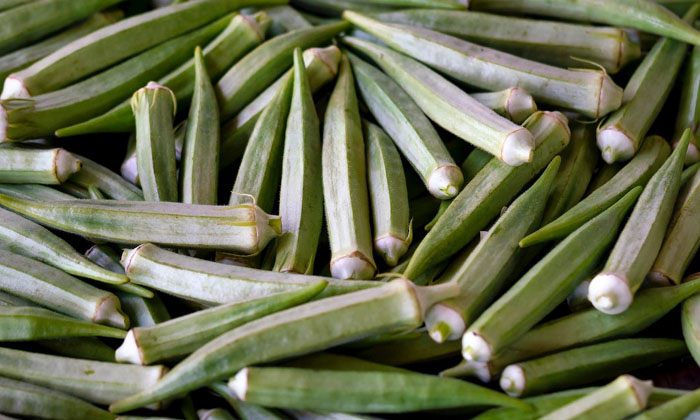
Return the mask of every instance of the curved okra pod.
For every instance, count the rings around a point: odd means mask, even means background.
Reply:
[[[698,135],[700,135],[700,46],[696,46],[691,50],[681,84],[681,95],[678,113],[676,120],[673,140],[674,148],[686,129],[691,129],[693,134],[686,154],[685,163],[690,164],[700,161],[700,144],[698,141]]]
[[[514,286],[494,303],[471,324],[462,341],[464,359],[485,362],[492,360],[497,353],[516,341],[567,297],[576,287],[587,273],[592,270],[603,253],[614,240],[625,216],[641,192],[639,186],[628,193],[614,205],[581,227],[561,242],[524,275],[518,281]]]
[[[69,232],[123,244],[139,244],[151,242],[168,246],[197,249],[216,249],[229,250],[249,255],[261,252],[268,242],[280,234],[280,221],[278,217],[268,215],[253,205],[225,206],[213,206],[178,203],[114,201],[110,200],[69,200],[40,202],[15,198],[0,194],[0,204],[20,214],[33,219],[47,226]]]
[[[401,413],[428,410],[490,405],[498,405],[516,407],[527,409],[528,405],[499,393],[464,381],[411,372],[367,371],[344,371],[275,367],[249,367],[240,371],[227,384],[241,400],[270,407],[360,413],[372,412],[377,413]]]
[[[547,203],[550,191],[557,175],[561,159],[556,156],[536,182],[510,205],[506,211],[494,224],[480,241],[474,250],[457,258],[437,282],[454,282],[460,285],[461,292],[457,297],[439,303],[432,307],[426,315],[426,326],[432,338],[438,342],[460,339],[465,330],[492,301],[503,288],[507,280],[514,272],[521,253],[518,243],[521,238],[538,226]]]
[[[61,184],[77,172],[81,171],[82,162],[72,154],[61,148],[43,150],[39,149],[30,149],[10,147],[0,147],[0,183],[35,184]]]
[[[290,109],[285,132],[279,207],[280,216],[282,220],[282,233],[276,251],[274,271],[312,274],[316,254],[323,222],[323,194],[320,168],[321,163],[320,123],[316,111],[301,49],[294,51],[294,81]]]
[[[320,280],[298,289],[253,300],[222,305],[194,313],[152,326],[132,328],[116,352],[116,361],[147,365],[161,361],[177,359],[188,355],[218,336],[246,323],[270,314],[307,302],[322,291],[328,282]]]
[[[639,288],[652,267],[662,246],[665,234],[670,221],[680,186],[680,178],[686,151],[691,134],[690,130],[686,130],[680,145],[671,155],[646,185],[625,226],[615,244],[601,272],[594,277],[589,286],[588,298],[595,308],[608,314],[618,314],[625,311],[631,303],[635,293]]]
[[[264,12],[251,16],[237,14],[222,32],[204,48],[203,53],[208,73],[212,77],[212,82],[216,82],[227,69],[241,57],[263,41],[265,32],[270,25],[270,19]],[[103,132],[128,132],[133,130],[134,124],[134,119],[128,99],[112,109],[101,115],[75,125],[57,130],[56,134],[60,137]],[[190,60],[157,81],[173,91],[178,101],[178,109],[186,109],[194,91],[195,69],[194,60]]]
[[[664,361],[685,355],[688,351],[684,342],[680,340],[653,338],[636,338],[619,340],[577,348],[507,366],[501,375],[500,387],[511,396],[535,395],[559,389],[566,389],[614,377],[627,372],[655,365]]]
[[[682,420],[697,410],[700,405],[700,389],[696,389],[695,391],[679,396],[646,411],[630,419],[632,420]]]
[[[325,215],[331,251],[331,261],[330,266],[333,277],[344,279],[370,279],[374,277],[376,267],[372,252],[372,237],[370,229],[370,212],[369,208],[365,156],[365,148],[358,105],[350,63],[347,57],[342,57],[336,85],[331,96],[324,118],[322,156],[322,173]]]
[[[520,125],[535,112],[537,111],[537,107],[533,98],[525,89],[518,87],[512,87],[496,92],[472,93],[471,97],[501,115]]]
[[[459,88],[440,75],[421,63],[400,53],[374,43],[357,38],[345,36],[342,40],[344,44],[368,56],[396,82],[404,87],[406,91],[427,116],[439,125],[466,141],[492,154],[512,166],[518,166],[531,160],[534,147],[533,136],[529,131],[500,116],[468,95]],[[348,10],[345,15],[367,19]]]
[[[482,45],[532,60],[565,68],[581,66],[581,60],[593,62],[603,67],[610,74],[616,73],[628,63],[641,57],[640,43],[632,41],[624,29],[612,27],[604,27],[504,16],[473,11],[423,10],[417,9],[383,13],[375,15],[376,19],[385,22],[421,27],[444,33]]]
[[[502,208],[512,201],[526,184],[536,176],[569,142],[570,134],[566,117],[559,112],[537,112],[523,125],[533,133],[537,143],[532,163],[516,167],[512,167],[494,158],[475,176],[452,202],[444,214],[421,242],[404,273],[407,278],[412,279],[418,276],[427,269],[448,258],[469,243],[494,218],[500,214]]]
[[[442,285],[426,287],[418,287],[403,279],[398,279],[378,287],[311,302],[270,315],[229,331],[203,346],[181,362],[154,387],[149,390],[111,405],[110,410],[114,412],[124,412],[192,390],[216,380],[228,377],[244,367],[259,363],[270,362],[292,356],[307,354],[376,334],[392,331],[414,329],[422,324],[424,311],[435,302],[454,296],[458,291],[457,285]],[[271,347],[270,342],[281,343]]]
[[[143,200],[143,193],[139,188],[128,182],[122,177],[96,162],[82,156],[74,155],[82,162],[82,166],[80,170],[70,178],[71,182],[84,187],[94,186],[111,198],[117,200],[129,200],[136,201]]]
[[[362,29],[377,37],[392,48],[444,73],[453,78],[485,90],[495,91],[517,86],[524,89],[535,98],[538,103],[552,105],[577,111],[592,118],[598,118],[620,107],[623,95],[622,91],[605,72],[594,70],[567,70],[514,56],[507,53],[494,50],[438,32],[427,29],[405,25],[384,23],[348,10],[343,17]],[[359,44],[363,51],[368,48],[362,43],[353,41],[352,45]],[[474,144],[491,152],[479,144]],[[395,75],[389,72],[392,77],[396,79]]]
[[[462,187],[464,181],[462,174],[437,133],[426,116],[401,86],[388,76],[352,53],[346,53],[352,64],[358,90],[365,103],[377,121],[397,145],[403,154],[420,176],[429,192],[437,198],[446,199],[454,197]]]
[[[122,330],[75,319],[43,308],[22,306],[0,306],[0,341],[28,341],[69,337],[101,337],[124,338],[126,333]]]
[[[700,297],[694,296],[686,300],[682,305],[681,318],[683,335],[688,348],[695,361],[700,360]]]
[[[600,213],[618,200],[628,192],[638,186],[644,186],[663,164],[669,155],[670,148],[665,140],[658,136],[650,136],[644,142],[642,147],[635,157],[621,169],[607,182],[599,187],[584,199],[556,219],[525,238],[520,242],[521,248],[552,240],[563,238]]]
[[[374,247],[376,251],[389,266],[395,266],[403,255],[407,252],[412,240],[413,233],[409,213],[408,196],[401,158],[392,141],[380,127],[364,120],[364,134],[367,152],[367,179],[371,201],[374,242]]]
[[[23,256],[0,250],[0,289],[4,291],[65,314],[84,320],[105,324],[119,328],[127,328],[129,320],[120,310],[120,304],[116,296],[108,292],[102,291],[79,280],[55,268]]]
[[[620,160],[627,160],[633,157],[667,99],[686,54],[687,44],[667,38],[662,38],[655,44],[653,48],[636,70],[625,88],[623,101],[624,105],[602,122],[598,129],[597,136],[597,143],[603,158],[608,164]],[[692,23],[700,14],[700,5],[696,5],[686,14],[685,18]]]
[[[105,269],[118,275],[126,275],[122,266],[121,266],[119,254],[110,246],[105,244],[100,244],[90,247],[85,253],[85,257],[92,262]],[[154,297],[154,292],[140,286],[130,282],[113,286],[114,289],[125,293],[143,298],[150,299]]]

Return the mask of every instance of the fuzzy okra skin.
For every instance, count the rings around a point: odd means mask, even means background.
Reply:
[[[376,334],[392,331],[416,328],[422,324],[424,311],[437,301],[454,296],[458,291],[457,285],[442,285],[426,287],[419,287],[404,279],[398,279],[378,287],[311,302],[273,314],[248,323],[224,334],[203,346],[181,362],[154,387],[148,391],[135,395],[110,406],[111,412],[124,412],[189,391],[216,380],[228,377],[248,365],[269,362],[296,355],[303,355]],[[280,345],[270,345],[271,341]]]
[[[224,206],[214,206],[178,203],[117,201],[109,200],[71,200],[39,202],[15,198],[0,194],[0,204],[20,214],[47,226],[69,232],[123,244],[139,244],[151,242],[168,246],[197,249],[216,249],[229,250],[249,255],[261,252],[268,242],[280,234],[280,219],[276,216],[269,216],[254,205]]]
[[[479,386],[451,378],[443,378],[413,372],[369,371],[345,371],[309,369],[282,367],[250,367],[242,370],[227,384],[241,400],[270,407],[360,413],[371,412],[396,413],[475,406],[494,405],[528,408],[527,404]]]
[[[620,107],[623,95],[622,91],[605,72],[594,70],[568,70],[532,61],[485,47],[428,29],[405,25],[384,23],[348,10],[343,17],[386,43],[392,48],[413,58],[453,78],[485,90],[495,91],[517,86],[524,89],[533,96],[538,103],[571,109],[593,118],[598,118]]]
[[[653,365],[685,355],[688,351],[684,342],[680,340],[653,338],[636,338],[619,340],[577,348],[507,366],[501,375],[500,387],[511,396],[535,395],[559,389],[565,389],[594,382]]]
[[[272,313],[305,303],[321,292],[327,285],[326,280],[320,280],[301,288],[257,299],[217,306],[206,310],[200,311],[156,325],[148,327],[139,327],[131,329],[116,353],[116,361],[145,365],[149,365],[156,362],[181,358],[190,354],[210,341],[232,329]]]
[[[0,341],[30,341],[42,339],[49,339],[71,337],[97,337],[124,338],[127,334],[122,330],[75,319],[43,308],[22,306],[0,306]]]
[[[139,188],[128,182],[124,178],[98,163],[79,155],[75,155],[82,163],[81,169],[77,173],[70,177],[70,181],[78,185],[85,187],[94,186],[113,199],[118,200],[129,200],[136,201],[143,200],[143,193]]]
[[[640,194],[642,188],[636,188],[628,193],[614,205],[578,229],[555,247],[522,277],[518,281],[513,287],[495,302],[472,323],[463,338],[463,356],[468,360],[487,362],[493,359],[494,355],[516,341],[559,304],[576,288],[582,277],[594,268],[601,255],[615,239],[619,227],[628,211]]]
[[[301,49],[294,51],[294,81],[290,109],[286,124],[282,165],[279,211],[282,222],[282,233],[276,251],[274,271],[312,274],[314,262],[323,222],[323,194],[321,176],[321,159],[320,122],[316,111]]]
[[[51,185],[63,183],[74,174],[81,170],[82,162],[72,154],[61,148],[49,149],[30,149],[11,147],[0,147],[0,183],[35,184],[46,184]]]
[[[680,145],[671,155],[646,185],[625,227],[622,231],[601,272],[594,277],[589,286],[588,293],[589,300],[598,310],[611,314],[618,314],[625,311],[632,302],[635,292],[639,289],[654,263],[662,246],[665,234],[670,221],[680,186],[680,178],[687,148],[691,134],[690,130],[686,130]]]
[[[658,136],[651,136],[646,139],[637,155],[621,169],[608,181],[594,191],[565,213],[522,240],[520,246],[525,247],[552,240],[563,238],[594,217],[614,203],[625,194],[637,186],[644,186],[663,164],[666,160],[670,153],[670,147],[664,139]]]
[[[322,175],[325,213],[331,252],[331,261],[330,266],[333,277],[344,279],[370,279],[374,277],[376,266],[373,258],[365,154],[365,147],[358,105],[350,63],[347,57],[342,57],[338,77],[324,117],[322,156]]]
[[[533,161],[528,164],[517,167],[512,167],[496,159],[492,159],[469,183],[452,202],[444,214],[421,242],[404,273],[407,278],[414,279],[426,270],[456,253],[468,243],[494,218],[500,214],[502,208],[508,204],[530,180],[534,178],[569,142],[570,134],[567,117],[557,112],[537,112],[523,125],[534,134],[536,145]]]
[[[434,128],[426,116],[401,86],[383,72],[351,53],[346,53],[352,64],[359,92],[370,111],[381,126],[394,141],[403,154],[420,176],[429,192],[437,198],[446,199],[454,197],[462,187],[464,182],[463,176]]]
[[[522,123],[534,113],[538,110],[533,98],[525,89],[518,87],[513,87],[495,92],[473,93],[470,95],[476,100],[494,111],[500,115],[505,117],[518,124]]]
[[[512,166],[518,166],[531,161],[534,147],[533,135],[527,130],[500,116],[471,97],[449,81],[423,64],[407,56],[383,46],[358,38],[346,36],[341,39],[344,44],[361,53],[368,56],[397,83],[405,88],[407,93],[430,119],[462,139],[492,154]],[[369,19],[348,10],[343,16],[359,17],[352,22],[357,23],[358,19]]]
[[[510,205],[506,211],[493,225],[475,248],[465,257],[459,257],[447,270],[438,282],[454,282],[459,284],[461,291],[459,296],[439,303],[432,307],[426,315],[426,326],[432,338],[438,342],[460,339],[464,331],[498,294],[505,285],[506,280],[513,273],[521,252],[518,246],[520,239],[538,226],[545,208],[551,188],[557,175],[561,159],[556,156],[536,182]]]
[[[416,9],[376,14],[375,18],[383,22],[422,27],[447,34],[532,60],[565,68],[582,66],[578,59],[593,62],[602,66],[610,74],[616,73],[628,63],[639,58],[641,54],[639,42],[632,41],[624,28],[604,27],[504,16],[473,11],[423,10]]]

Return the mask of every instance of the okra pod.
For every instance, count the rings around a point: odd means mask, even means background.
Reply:
[[[294,50],[294,79],[290,110],[286,123],[286,130],[284,136],[284,144],[279,210],[282,221],[282,233],[275,254],[274,271],[293,272],[301,274],[313,274],[313,266],[323,222],[323,194],[320,168],[321,164],[320,124],[313,100],[311,87],[307,75],[303,57],[301,50]]]
[[[122,266],[121,266],[119,254],[110,246],[106,244],[97,244],[88,249],[85,253],[85,257],[92,262],[105,269],[118,275],[126,275]],[[150,299],[154,297],[154,292],[140,286],[129,282],[124,284],[114,285],[113,288],[119,291],[143,298]]]
[[[0,305],[5,306],[27,306],[31,307],[38,306],[32,302],[5,292],[0,292]]]
[[[681,16],[696,3],[695,0],[652,0],[656,3],[664,7],[680,16]]]
[[[436,343],[425,331],[420,333],[410,334],[408,338],[401,337],[391,341],[374,345],[363,349],[356,350],[352,353],[357,357],[386,365],[397,366],[411,365],[417,363],[430,362],[458,356],[461,350],[461,346],[458,341],[454,341],[443,343]]]
[[[700,143],[698,143],[698,135],[700,135],[700,47],[692,47],[682,79],[680,103],[676,120],[673,140],[674,146],[681,137],[686,129],[690,128],[693,133],[686,155],[685,163],[690,164],[700,161]]]
[[[595,63],[601,66],[610,74],[616,73],[628,63],[637,59],[641,56],[639,41],[633,41],[624,29],[611,27],[604,27],[511,17],[473,11],[423,10],[417,9],[383,13],[374,16],[380,21],[399,24],[422,27],[447,34],[531,60],[566,68],[581,67],[581,60]]]
[[[625,311],[631,303],[635,293],[639,288],[652,267],[661,248],[668,225],[670,221],[680,186],[680,180],[685,154],[691,134],[689,128],[685,133],[680,145],[671,155],[646,185],[626,224],[612,250],[602,271],[594,277],[589,286],[588,298],[595,308],[608,314],[618,314]]]
[[[139,188],[126,181],[122,177],[96,162],[79,155],[75,155],[82,163],[81,169],[75,175],[71,176],[70,181],[84,187],[94,186],[111,198],[117,200],[127,200],[136,201],[143,200],[143,193]]]
[[[208,385],[208,388],[224,399],[234,410],[239,417],[243,420],[286,420],[286,418],[266,408],[240,401],[235,394],[225,383],[220,382],[216,382]]]
[[[198,410],[198,414],[199,420],[236,420],[229,412],[225,410],[220,408],[215,409],[205,410],[204,409]]]
[[[71,200],[75,198],[70,195],[47,186],[38,184],[0,184],[0,193],[16,198],[21,199],[40,201],[51,200]]]
[[[190,354],[218,336],[239,326],[272,313],[304,303],[320,293],[326,286],[327,282],[320,280],[298,289],[253,300],[222,305],[200,311],[153,326],[132,328],[116,352],[116,361],[145,365],[149,365],[156,362],[181,358]]]
[[[271,31],[275,37],[276,36],[286,32],[290,32],[294,30],[310,28],[314,26],[302,14],[292,7],[287,5],[281,5],[279,6],[266,7],[264,10],[267,15],[272,19]]]
[[[38,0],[4,0],[0,1],[0,10],[5,10],[9,9],[29,3],[33,2]]]
[[[618,200],[625,194],[637,186],[644,186],[666,160],[670,152],[670,147],[664,139],[658,136],[651,136],[646,139],[637,155],[621,169],[609,180],[565,213],[522,240],[520,246],[525,247],[548,241],[565,237]]]
[[[148,391],[135,395],[110,406],[111,412],[121,412],[133,409],[183,393],[214,381],[228,377],[248,365],[274,361],[290,356],[308,354],[375,334],[419,327],[423,322],[423,314],[427,308],[438,301],[454,296],[458,291],[457,285],[442,285],[426,287],[418,287],[403,279],[398,279],[381,286],[311,302],[270,315],[229,331],[203,346],[181,362],[154,387]],[[270,342],[281,343],[271,347]],[[382,313],[381,318],[375,315]]]
[[[599,167],[594,175],[591,180],[585,195],[584,197],[590,195],[596,190],[604,185],[610,180],[623,168],[624,164],[617,162],[612,164],[608,164],[604,162],[602,162],[600,167]]]
[[[93,337],[80,337],[76,338],[68,338],[41,340],[36,342],[43,348],[49,350],[54,354],[74,358],[107,362],[116,362],[114,349],[101,341],[97,338]]]
[[[683,420],[700,407],[700,390],[696,390],[675,398],[669,401],[648,410],[632,418],[631,420]]]
[[[623,95],[622,91],[605,72],[597,70],[568,70],[517,57],[513,55],[488,48],[428,29],[398,24],[386,24],[348,10],[343,16],[357,26],[377,37],[391,47],[453,78],[485,90],[495,91],[517,86],[522,88],[532,95],[539,104],[548,104],[573,110],[593,118],[599,118],[620,107]]]
[[[0,147],[0,183],[34,184],[61,184],[77,172],[81,171],[82,162],[72,154],[61,148],[43,150],[11,147]]]
[[[0,306],[0,341],[31,341],[41,339],[48,339],[70,337],[101,337],[124,338],[126,333],[122,330],[75,319],[43,308],[22,306]]]
[[[683,171],[681,177],[681,185],[683,189],[683,186],[687,185],[688,181],[697,173],[700,168],[700,162],[698,162],[686,167]],[[687,157],[687,152],[686,155]]]
[[[567,297],[576,287],[585,275],[594,268],[601,255],[616,238],[618,229],[625,216],[641,192],[641,188],[634,188],[614,205],[578,229],[561,242],[516,282],[514,286],[494,303],[471,324],[462,341],[464,358],[468,360],[487,362],[493,359],[494,355],[516,341]]]
[[[142,327],[149,327],[170,320],[170,316],[165,305],[159,297],[155,295],[151,298],[144,298],[121,290],[116,293],[119,298],[123,312],[129,317],[131,328]]]
[[[471,95],[474,99],[493,110],[500,115],[505,117],[518,124],[522,123],[535,112],[537,111],[537,107],[533,98],[525,89],[518,87],[512,87],[496,92],[472,93]]]
[[[682,330],[684,339],[691,354],[696,361],[700,359],[700,301],[698,296],[692,296],[683,303],[681,312]]]
[[[0,194],[0,202],[3,206],[52,228],[122,244],[139,244],[151,242],[168,246],[197,249],[221,249],[247,254],[258,254],[269,241],[280,234],[280,221],[278,217],[268,215],[253,205],[225,206],[211,206],[179,203],[115,201],[109,200],[71,200],[38,202],[16,198]]]

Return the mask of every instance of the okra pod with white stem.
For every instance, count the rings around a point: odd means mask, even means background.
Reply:
[[[532,163],[516,167],[511,167],[497,159],[493,159],[475,176],[452,202],[444,214],[421,242],[403,274],[408,278],[413,280],[427,269],[452,256],[478,235],[480,231],[486,227],[490,221],[499,215],[503,207],[509,204],[528,182],[534,178],[569,142],[570,134],[567,117],[557,112],[536,112],[524,125],[535,137],[536,147]]]
[[[121,266],[119,254],[110,246],[106,244],[101,244],[90,247],[85,253],[85,257],[92,262],[105,269],[118,275],[126,275],[122,266]],[[138,297],[149,299],[155,297],[153,292],[141,286],[129,282],[122,284],[112,286],[117,290]]]
[[[561,159],[556,156],[537,181],[510,205],[506,211],[494,224],[467,257],[458,257],[437,282],[454,282],[460,285],[461,292],[457,297],[439,303],[432,307],[426,315],[426,327],[435,341],[441,342],[460,339],[465,330],[491,302],[503,288],[508,277],[513,274],[518,257],[521,253],[518,243],[521,238],[538,226],[548,200],[549,193],[557,175]]]
[[[634,298],[634,294],[639,288],[652,267],[661,248],[668,225],[670,221],[680,186],[680,179],[686,150],[692,133],[687,129],[679,146],[671,155],[646,185],[625,227],[622,231],[601,272],[593,278],[589,287],[588,298],[595,308],[608,314],[619,314],[627,309]]]
[[[464,359],[485,362],[492,360],[496,354],[515,342],[559,304],[572,292],[588,272],[594,268],[599,258],[616,237],[618,229],[628,211],[641,192],[641,188],[636,188],[628,193],[614,205],[578,229],[561,242],[516,282],[514,286],[494,303],[470,325],[462,340]]]
[[[503,52],[485,47],[428,29],[405,25],[384,23],[348,10],[343,16],[357,26],[377,37],[391,47],[457,80],[485,90],[496,91],[517,86],[524,89],[535,98],[538,104],[546,104],[573,110],[593,118],[598,118],[620,107],[623,92],[605,72],[597,70],[568,70],[525,59]],[[396,79],[394,74],[385,69],[392,77]]]
[[[203,346],[181,362],[154,387],[147,391],[111,405],[110,410],[114,412],[124,412],[189,391],[216,380],[228,377],[248,365],[270,362],[292,356],[307,354],[376,334],[392,331],[418,328],[423,322],[423,314],[432,304],[455,295],[459,287],[451,284],[426,287],[419,287],[404,279],[397,279],[378,287],[311,302],[270,315],[229,331]],[[271,341],[280,345],[270,345]]]
[[[383,13],[374,16],[379,20],[385,22],[422,27],[464,39],[471,42],[532,60],[565,68],[580,67],[583,61],[593,62],[605,68],[608,73],[613,74],[630,62],[639,58],[641,54],[639,42],[631,40],[626,30],[621,28],[596,26],[504,16],[474,11],[430,10],[421,10],[417,9]]]
[[[218,336],[246,323],[262,317],[306,302],[321,292],[326,286],[327,282],[322,279],[301,288],[252,300],[222,305],[190,314],[153,326],[132,328],[116,352],[116,361],[145,365],[157,362],[181,358],[190,354]]]
[[[3,342],[20,341],[32,341],[42,339],[49,339],[71,337],[97,337],[124,338],[126,333],[122,330],[72,318],[43,308],[23,306],[0,306],[0,338]]]
[[[365,155],[365,147],[351,66],[347,57],[342,57],[338,77],[324,117],[322,156],[322,174],[325,215],[331,251],[331,261],[330,266],[333,277],[344,279],[370,279],[374,277],[376,266],[373,258]]]
[[[39,202],[15,198],[0,194],[0,202],[3,206],[52,228],[122,244],[139,244],[150,242],[175,247],[198,249],[222,249],[249,255],[259,253],[269,241],[280,235],[280,221],[278,217],[268,215],[254,205],[218,206],[157,202],[137,202],[102,200],[71,200]]]
[[[658,136],[651,136],[646,139],[637,155],[605,183],[594,191],[565,213],[522,240],[520,246],[525,247],[548,241],[563,238],[621,198],[626,193],[638,186],[644,186],[666,160],[670,153],[670,147],[664,139]]]
[[[696,390],[672,399],[662,404],[652,408],[636,416],[631,418],[631,420],[682,420],[698,410],[700,406],[700,390]]]
[[[352,64],[357,85],[359,92],[365,103],[377,121],[392,139],[420,176],[429,192],[437,198],[444,199],[454,197],[463,186],[463,176],[430,121],[402,87],[388,76],[352,53],[346,53]]]
[[[61,148],[43,150],[11,147],[0,147],[0,183],[37,184],[61,184],[81,169],[82,162],[72,154]]]
[[[347,36],[342,38],[342,42],[357,51],[368,56],[405,90],[428,117],[444,128],[466,141],[492,154],[513,167],[531,161],[534,147],[533,136],[529,131],[500,116],[468,95],[459,88],[440,75],[421,63],[409,57],[374,43],[357,38]],[[353,19],[353,23],[360,19],[364,23],[365,17],[348,11],[343,15]]]
[[[79,155],[75,155],[82,163],[81,169],[77,173],[70,177],[70,181],[84,187],[95,186],[111,198],[117,200],[127,200],[138,201],[143,199],[143,194],[141,190],[125,180],[119,175],[111,171],[111,170],[92,160]]]
[[[496,92],[471,93],[471,97],[494,111],[500,115],[505,117],[518,124],[522,123],[531,115],[538,110],[533,98],[525,89],[518,87],[512,87]]]
[[[691,51],[686,64],[681,86],[681,94],[678,112],[676,119],[673,141],[674,147],[682,136],[684,131],[689,128],[693,131],[693,135],[686,154],[685,163],[690,164],[700,161],[700,144],[697,137],[700,133],[700,46],[695,46]]]
[[[321,161],[320,124],[315,107],[302,53],[300,49],[294,51],[294,79],[290,110],[285,129],[279,209],[282,222],[282,235],[276,248],[274,267],[275,271],[309,274],[313,273],[313,266],[323,222],[323,195],[320,166]]]

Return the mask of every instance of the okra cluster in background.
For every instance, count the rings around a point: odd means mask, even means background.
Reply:
[[[83,419],[375,419],[409,413],[417,418],[534,419],[682,419],[700,408],[700,382],[689,380],[700,359],[700,141],[700,0],[0,0],[0,385],[0,418]]]

